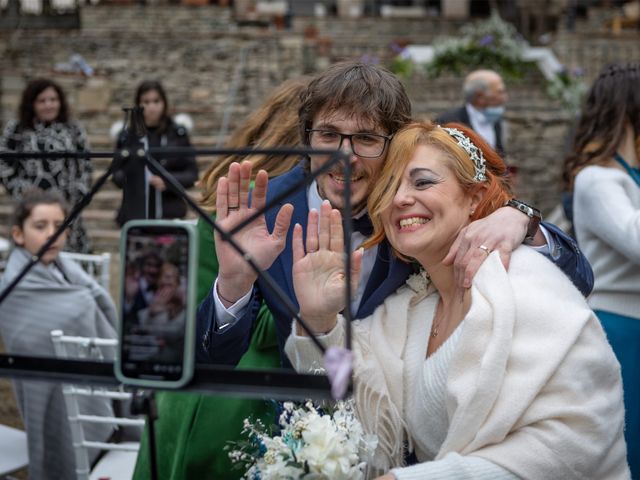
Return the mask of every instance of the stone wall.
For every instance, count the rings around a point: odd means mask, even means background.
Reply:
[[[385,63],[391,54],[389,43],[430,44],[435,36],[454,33],[460,24],[439,19],[381,19],[295,18],[290,31],[271,28],[239,27],[232,21],[230,9],[216,6],[188,7],[175,5],[133,6],[86,6],[82,11],[82,31],[19,31],[0,33],[0,121],[4,122],[14,116],[22,89],[29,78],[38,75],[51,76],[64,86],[76,117],[87,127],[94,150],[112,149],[112,141],[108,135],[109,125],[122,118],[121,108],[132,103],[135,86],[144,78],[158,78],[165,83],[174,112],[190,114],[194,119],[193,141],[199,147],[215,146],[282,80],[313,71],[343,58],[366,58]],[[557,203],[560,191],[559,174],[571,121],[570,115],[545,95],[542,75],[536,73],[519,83],[507,82],[510,98],[507,114],[509,133],[506,144],[510,163],[519,167],[518,196],[537,205],[547,214]],[[583,66],[590,81],[601,65],[609,61],[640,57],[639,36],[613,39],[580,33],[575,35],[563,34],[552,47],[562,62],[571,67]],[[418,68],[411,78],[405,80],[416,118],[429,118],[460,103],[462,75],[430,79]],[[118,233],[112,218],[121,193],[110,187],[101,193],[85,216],[100,248],[115,249]],[[60,71],[55,67],[68,61],[71,54],[80,54],[96,72],[92,77]],[[0,195],[0,217],[5,220],[9,207],[3,191]],[[210,157],[198,159],[202,170],[214,160]],[[106,161],[96,162],[98,174],[106,169]],[[223,131],[225,118],[230,120]]]

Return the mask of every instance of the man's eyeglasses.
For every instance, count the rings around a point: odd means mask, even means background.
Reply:
[[[376,158],[381,156],[392,137],[383,135],[366,133],[344,134],[335,131],[314,129],[305,129],[310,137],[310,144],[312,148],[327,149],[340,149],[345,138],[349,140],[353,153],[358,156],[364,158]]]

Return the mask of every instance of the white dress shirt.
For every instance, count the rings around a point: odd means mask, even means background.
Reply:
[[[496,140],[495,123],[488,122],[481,112],[470,104],[468,102],[465,107],[469,117],[472,129],[477,133],[494,149],[496,148]]]

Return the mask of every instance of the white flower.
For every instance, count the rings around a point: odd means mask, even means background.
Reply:
[[[302,406],[297,406],[291,402],[285,402],[279,419],[280,435],[270,436],[260,422],[253,424],[247,420],[244,425],[244,432],[249,434],[250,438],[239,450],[234,450],[228,453],[233,463],[245,463],[247,470],[243,478],[267,480],[273,479],[284,480],[294,479],[315,480],[363,480],[366,464],[370,459],[377,445],[377,437],[364,434],[362,427],[354,412],[353,401],[343,401],[319,410],[312,402],[308,401]]]

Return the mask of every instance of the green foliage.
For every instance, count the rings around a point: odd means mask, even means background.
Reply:
[[[493,15],[487,20],[481,21],[467,25],[461,29],[461,36],[454,38],[441,38],[434,43],[434,57],[425,67],[428,74],[432,77],[437,77],[447,72],[459,75],[478,68],[486,68],[495,70],[508,79],[520,79],[533,67],[533,63],[523,59],[523,51],[526,45],[514,27],[501,19],[498,15]]]
[[[575,114],[579,111],[584,95],[587,90],[587,85],[584,80],[584,72],[579,68],[569,70],[565,68],[556,74],[554,78],[547,81],[546,92],[550,97],[559,101],[563,107]]]
[[[388,69],[399,77],[405,79],[409,78],[412,74],[414,70],[415,64],[411,58],[399,54],[393,57],[388,67]]]

